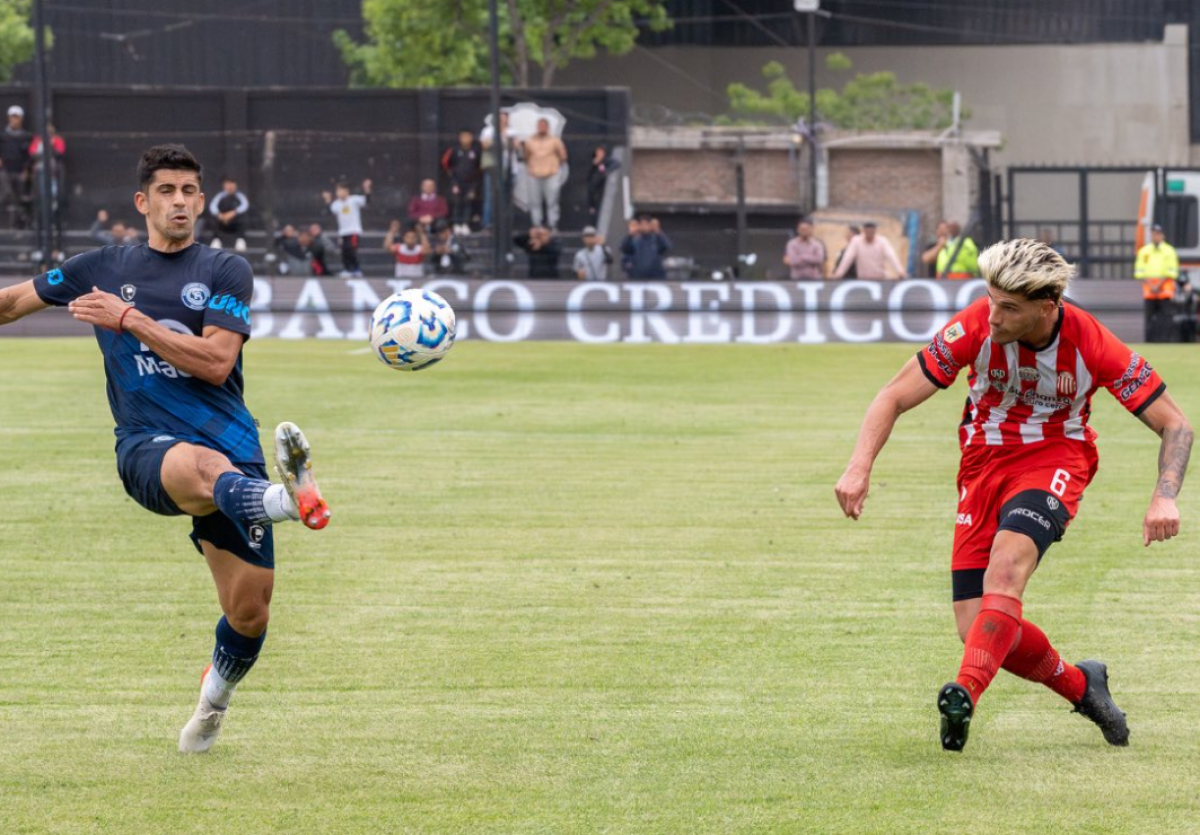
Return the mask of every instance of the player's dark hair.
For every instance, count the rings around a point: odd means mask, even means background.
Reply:
[[[182,144],[165,144],[155,146],[145,151],[138,164],[137,174],[140,189],[144,191],[150,184],[159,170],[177,170],[194,172],[198,180],[202,180],[202,167],[193,155]]]

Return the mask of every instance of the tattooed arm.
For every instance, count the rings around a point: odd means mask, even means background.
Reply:
[[[1175,500],[1182,486],[1193,441],[1193,431],[1185,416],[1169,394],[1165,392],[1138,417],[1162,439],[1158,461],[1159,476],[1143,524],[1144,546],[1154,541],[1164,541],[1180,533],[1180,519]]]

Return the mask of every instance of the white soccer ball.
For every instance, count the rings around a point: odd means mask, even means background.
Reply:
[[[382,300],[372,315],[370,325],[370,343],[377,357],[392,369],[413,371],[428,367],[441,360],[454,344],[456,321],[454,311],[440,295],[431,291],[418,289],[407,289]]]

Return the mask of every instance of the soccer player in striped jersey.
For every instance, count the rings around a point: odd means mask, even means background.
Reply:
[[[1094,660],[1067,664],[1039,628],[1022,617],[1022,603],[1027,583],[1050,545],[1062,538],[1097,467],[1096,433],[1088,424],[1092,393],[1103,387],[1161,438],[1158,476],[1143,523],[1144,545],[1177,536],[1181,522],[1175,501],[1183,481],[1193,440],[1193,430],[1154,369],[1088,313],[1062,300],[1073,270],[1059,254],[1041,242],[1021,239],[997,243],[978,259],[989,293],[956,315],[877,395],[867,412],[851,459],[834,492],[845,515],[858,520],[868,493],[871,468],[899,416],[950,385],[965,371],[969,393],[959,434],[962,459],[957,480],[958,502],[951,568],[954,612],[965,650],[957,678],[940,689],[941,741],[945,750],[962,751],[976,705],[1000,668],[1051,688],[1099,727],[1111,745],[1128,745],[1128,723],[1110,695],[1106,665]]]

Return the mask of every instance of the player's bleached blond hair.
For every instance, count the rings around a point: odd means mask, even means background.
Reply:
[[[978,265],[982,275],[990,287],[1008,293],[1019,295],[1029,300],[1051,299],[1057,301],[1061,300],[1074,273],[1074,268],[1057,252],[1045,243],[1030,239],[1014,239],[997,243],[983,251],[978,258]]]

